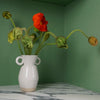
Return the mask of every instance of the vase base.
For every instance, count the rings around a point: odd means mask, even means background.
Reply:
[[[36,90],[35,88],[22,88],[20,89],[24,92],[32,92]]]

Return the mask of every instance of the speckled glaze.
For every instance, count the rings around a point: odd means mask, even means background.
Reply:
[[[21,55],[23,56],[18,56],[16,59],[16,63],[19,65],[23,65],[20,70],[19,73],[18,79],[19,83],[19,85],[22,91],[29,92],[36,90],[36,89],[38,82],[39,77],[38,76],[37,65],[41,64],[40,63],[40,58],[38,56],[34,55]],[[19,59],[22,59],[21,63],[20,61],[19,63]],[[38,63],[35,61],[38,60]]]

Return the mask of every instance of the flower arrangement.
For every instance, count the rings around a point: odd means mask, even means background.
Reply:
[[[88,37],[82,30],[78,29],[73,30],[67,37],[61,36],[57,36],[53,33],[48,31],[47,27],[48,21],[47,22],[43,13],[38,13],[34,15],[33,16],[32,21],[33,19],[33,25],[26,29],[27,28],[23,28],[17,27],[16,26],[12,18],[12,16],[10,12],[8,11],[4,11],[2,14],[3,17],[7,19],[11,19],[9,20],[11,21],[14,28],[8,33],[8,42],[12,44],[16,39],[21,55],[30,55],[32,54],[32,50],[34,47],[37,41],[39,41],[38,48],[37,46],[35,53],[33,54],[38,55],[42,48],[48,45],[55,45],[59,48],[69,49],[68,48],[67,41],[71,35],[77,31],[81,32],[88,40],[88,41],[92,46],[96,46],[98,43],[97,37],[96,39],[94,36]],[[47,43],[47,39],[48,40],[51,35],[55,40],[55,43]],[[34,30],[34,33],[30,33],[31,28],[32,29]],[[22,48],[23,46],[23,50]]]

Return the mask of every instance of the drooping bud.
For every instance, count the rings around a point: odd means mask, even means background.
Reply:
[[[22,42],[25,48],[32,49],[33,47],[32,38],[28,36],[24,36],[22,39]]]
[[[99,43],[98,42],[97,38],[96,38],[92,36],[88,38],[88,42],[93,46],[95,46]]]
[[[8,41],[9,43],[13,43],[14,39],[15,41],[14,37],[13,32],[12,30],[9,34],[8,32]]]
[[[44,38],[44,41],[47,41],[49,39],[50,35],[51,34],[46,34]]]
[[[68,46],[66,43],[68,42],[66,42],[66,38],[62,36],[58,37],[57,36],[56,43],[59,48],[66,48],[67,50]]]
[[[3,17],[7,19],[10,19],[8,18],[12,17],[11,13],[8,11],[4,11],[2,14]]]
[[[18,27],[17,27],[13,29],[14,38],[16,39],[20,39],[22,36],[22,29]]]

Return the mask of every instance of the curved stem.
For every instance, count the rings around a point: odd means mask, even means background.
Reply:
[[[87,39],[88,37],[83,31],[79,29],[76,29],[74,30],[70,33],[69,34],[66,38],[66,41],[74,32],[78,31],[82,33]]]
[[[44,39],[45,39],[46,34],[50,34],[51,35],[56,39],[57,37],[54,33],[50,32],[46,32],[44,35],[41,45],[42,46],[45,41]]]
[[[45,43],[40,49],[39,51],[44,47],[48,45],[56,45],[56,43]]]
[[[48,34],[49,34],[55,38],[56,40],[57,37],[54,33],[50,32],[46,32],[45,35]]]
[[[38,54],[42,48],[48,45],[56,45],[56,43],[47,43],[43,45],[42,45],[35,54],[38,55]]]
[[[21,55],[23,55],[23,52],[20,45],[19,40],[17,40],[18,47],[20,51]],[[13,17],[11,17],[8,15],[9,18],[12,23],[13,27],[15,28],[16,27],[14,22],[12,18]]]
[[[8,15],[9,18],[12,23],[12,24],[14,27],[15,28],[16,27],[14,22],[12,18],[13,17],[11,17]]]
[[[42,36],[40,36],[36,38],[33,42],[33,45],[38,39]]]
[[[56,39],[57,37],[54,33],[50,32],[45,32],[43,39],[41,43],[38,47],[35,53],[37,55],[40,51],[42,47],[43,43],[44,45],[45,40],[44,39],[46,35],[46,34],[50,34],[52,36]]]

